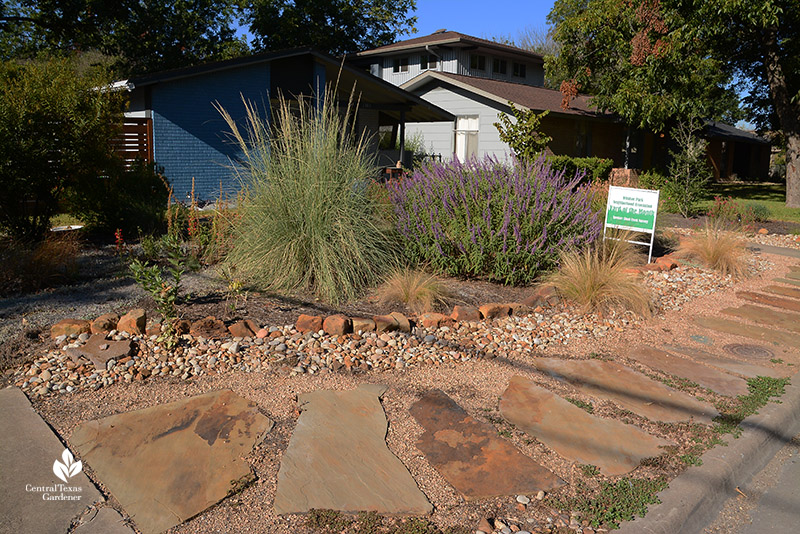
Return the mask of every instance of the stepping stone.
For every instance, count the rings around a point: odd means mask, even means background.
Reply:
[[[739,298],[753,302],[794,311],[800,311],[800,300],[794,300],[753,292],[737,292],[736,294]]]
[[[722,310],[722,313],[747,320],[757,323],[780,328],[796,333],[800,333],[800,315],[791,313],[783,312],[760,306],[746,304],[736,308],[726,308]]]
[[[717,370],[684,358],[676,356],[662,350],[645,346],[640,346],[635,348],[627,354],[628,357],[652,368],[674,375],[688,379],[723,395],[731,396],[746,395],[749,391],[746,381]]]
[[[792,271],[791,271],[785,275],[785,278],[792,280],[800,281],[800,272]]]
[[[713,343],[713,339],[707,336],[701,335],[692,335],[691,334],[690,339],[698,343],[706,345],[712,345]]]
[[[164,531],[183,522],[218,502],[243,482],[252,478],[250,467],[243,459],[273,426],[272,421],[260,414],[255,404],[229,390],[221,390],[149,408],[116,415],[85,423],[77,427],[69,440],[133,520],[143,534],[152,534]]]
[[[717,355],[698,349],[674,345],[665,345],[664,348],[671,351],[680,353],[718,368],[750,378],[758,376],[766,376],[776,378],[780,378],[790,376],[790,372],[782,372],[777,369],[770,368]]]
[[[69,530],[71,522],[96,502],[104,501],[101,495],[79,466],[72,467],[73,476],[65,476],[66,482],[54,473],[55,461],[63,462],[65,447],[48,425],[34,410],[23,392],[15,388],[0,389],[0,410],[3,422],[3,430],[0,434],[0,513],[0,533],[24,533],[63,534]]]
[[[800,337],[790,333],[737,322],[721,318],[713,317],[695,317],[694,322],[702,327],[721,332],[740,336],[767,342],[777,345],[783,345],[795,349],[800,349]]]
[[[402,515],[424,515],[431,512],[432,506],[417,486],[407,469],[388,448],[385,441],[388,423],[379,399],[388,388],[382,385],[362,384],[357,389],[349,391],[318,390],[298,396],[301,413],[287,450],[282,457],[278,477],[274,507],[277,514],[303,513],[313,509],[328,509],[346,512],[373,511],[383,514]]]
[[[106,339],[104,334],[97,334],[90,337],[83,346],[76,348],[68,348],[66,351],[67,355],[72,359],[73,363],[77,363],[79,358],[83,357],[92,362],[96,369],[102,371],[106,370],[106,365],[108,361],[112,359],[116,360],[129,355],[132,349],[132,342],[128,340],[115,341]]]
[[[425,430],[416,443],[417,448],[423,452],[428,460],[441,475],[468,500],[520,494],[534,494],[562,486],[564,481],[517,449],[514,445],[498,436],[497,430],[490,424],[481,422],[470,416],[448,396],[440,390],[432,390],[423,395],[411,408],[410,412]]]
[[[500,399],[500,410],[506,420],[542,442],[563,457],[584,464],[596,465],[606,475],[612,476],[625,474],[637,467],[642,459],[657,456],[662,452],[659,447],[672,443],[648,434],[634,426],[611,419],[596,417],[547,390],[520,376],[514,376]]]
[[[783,278],[775,278],[774,281],[781,283],[793,285],[798,286],[800,286],[800,280],[794,280]]]
[[[790,271],[795,272],[800,272],[800,265],[790,265],[789,267]]]
[[[572,385],[585,394],[615,402],[623,408],[655,421],[671,422],[694,421],[708,423],[719,414],[715,408],[706,402],[702,402],[687,394],[666,386],[616,362],[596,360],[568,360],[545,358],[533,360],[533,365],[542,372]]]
[[[785,297],[800,298],[800,288],[797,288],[782,286],[771,285],[764,288],[764,291],[775,294],[785,296]]]
[[[74,531],[74,534],[136,534],[129,526],[125,524],[124,520],[120,514],[112,508],[105,507],[98,510],[94,516],[84,520]]]

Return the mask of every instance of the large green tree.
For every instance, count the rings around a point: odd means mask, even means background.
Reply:
[[[708,55],[720,62],[726,71],[732,73],[749,92],[745,100],[745,107],[753,121],[765,130],[781,131],[786,143],[786,177],[787,187],[786,202],[789,207],[800,208],[800,2],[796,0],[665,0],[665,4],[679,12],[686,22],[681,30],[686,38],[698,43]]]
[[[678,12],[663,10],[658,0],[557,0],[547,19],[552,26],[553,38],[561,45],[561,53],[547,58],[546,67],[549,77],[564,80],[561,87],[565,97],[565,104],[580,91],[593,95],[592,102],[598,109],[615,112],[632,126],[660,132],[677,120],[693,117],[732,119],[736,117],[737,98],[729,83],[730,77],[719,60],[708,55],[699,43],[685,38],[683,26],[687,23]]]
[[[410,15],[416,8],[416,0],[250,0],[243,3],[244,20],[249,24],[249,28],[254,37],[254,44],[258,49],[271,50],[303,46],[311,46],[335,55],[352,53],[396,42],[397,37],[414,31],[415,17]]]
[[[29,56],[41,51],[62,52],[96,50],[114,58],[118,73],[125,76],[192,65],[210,60],[234,57],[247,52],[247,43],[238,38],[234,27],[236,0],[177,0],[157,2],[145,2],[138,0],[117,0],[113,2],[102,0],[12,0],[5,3],[0,15],[0,51],[5,58]]]

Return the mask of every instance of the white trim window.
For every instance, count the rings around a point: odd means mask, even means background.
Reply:
[[[408,72],[409,68],[409,57],[401,57],[393,59],[393,73],[403,73]]]
[[[474,114],[473,116],[460,116],[456,118],[455,129],[455,155],[462,162],[474,157],[478,157],[478,146],[479,116]]]

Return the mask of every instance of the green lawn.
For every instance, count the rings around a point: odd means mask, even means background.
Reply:
[[[784,221],[788,221],[800,223],[800,209],[785,207],[785,184],[774,183],[740,182],[738,183],[716,183],[712,185],[707,196],[698,206],[701,212],[706,212],[713,204],[713,200],[715,196],[725,197],[729,196],[738,201],[742,201],[748,204],[761,204],[770,209],[770,219]]]

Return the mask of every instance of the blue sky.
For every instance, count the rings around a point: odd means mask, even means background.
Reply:
[[[428,35],[439,29],[443,28],[479,37],[506,36],[516,36],[520,30],[530,26],[537,27],[546,27],[546,17],[553,5],[553,0],[416,0],[417,8],[416,12],[418,36]]]

